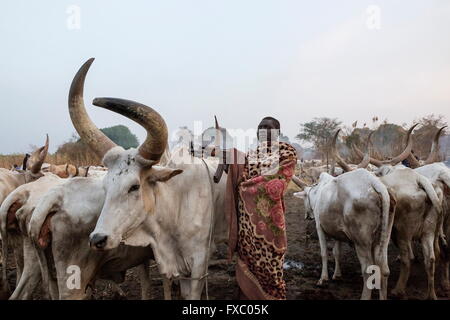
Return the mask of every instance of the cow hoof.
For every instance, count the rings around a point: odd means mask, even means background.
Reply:
[[[391,294],[392,298],[397,299],[404,299],[402,300],[406,299],[406,295],[404,291],[393,289],[391,292]]]
[[[116,291],[113,295],[113,300],[127,300],[127,296],[123,294],[121,294],[117,292]]]
[[[328,279],[321,279],[317,282],[317,286],[319,287],[323,287],[327,286],[328,282]]]
[[[435,293],[434,294],[428,295],[426,299],[427,300],[438,300],[438,299]]]
[[[342,275],[333,275],[332,280],[335,281],[341,281],[342,279]]]

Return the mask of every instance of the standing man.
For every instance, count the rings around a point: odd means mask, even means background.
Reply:
[[[284,194],[294,171],[297,160],[296,151],[290,144],[278,140],[280,133],[280,124],[278,120],[272,117],[264,117],[258,126],[258,145],[256,149],[245,155],[245,164],[240,164],[235,161],[229,165],[227,184],[227,190],[225,210],[230,222],[229,259],[237,252],[236,278],[239,286],[241,299],[262,299],[266,300],[277,299],[286,299],[286,288],[283,276],[283,266],[287,245],[285,223],[285,215]],[[234,149],[234,159],[238,158],[243,155]]]

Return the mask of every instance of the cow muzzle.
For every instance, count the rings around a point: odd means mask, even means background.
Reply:
[[[96,249],[100,250],[104,249],[107,243],[108,237],[107,235],[99,233],[96,233],[92,235],[91,234],[89,244],[90,242],[90,247]]]

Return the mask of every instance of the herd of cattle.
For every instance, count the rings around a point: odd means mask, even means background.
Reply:
[[[113,98],[95,98],[92,104],[118,113],[140,124],[147,132],[147,138],[139,148],[126,150],[114,143],[93,124],[86,112],[83,97],[84,81],[94,59],[89,59],[75,75],[70,89],[68,103],[72,123],[83,141],[103,159],[104,167],[47,166],[44,162],[49,148],[49,139],[24,162],[23,170],[0,169],[0,231],[2,243],[2,287],[11,299],[30,299],[39,288],[47,299],[85,299],[90,297],[96,280],[101,279],[120,284],[129,268],[138,267],[143,300],[148,298],[149,277],[148,266],[150,260],[156,260],[164,285],[164,298],[171,299],[171,280],[179,281],[181,297],[187,299],[200,299],[207,280],[210,257],[218,244],[228,240],[228,227],[224,209],[226,185],[226,172],[218,183],[213,182],[214,173],[220,165],[217,157],[195,158],[188,147],[181,145],[169,151],[167,146],[168,134],[164,119],[152,108],[133,101]],[[321,249],[322,269],[319,286],[328,280],[326,237],[334,239],[335,270],[332,279],[341,277],[339,261],[341,242],[353,242],[360,263],[363,277],[362,299],[370,299],[372,290],[367,284],[371,268],[378,267],[381,277],[380,299],[386,299],[389,270],[387,255],[390,240],[399,248],[400,275],[396,287],[389,294],[404,297],[412,259],[414,255],[412,243],[417,240],[421,242],[428,285],[427,297],[435,300],[435,269],[442,267],[442,288],[449,290],[449,267],[450,253],[446,239],[450,237],[450,222],[447,205],[450,187],[450,170],[438,160],[439,139],[442,129],[436,133],[429,158],[422,163],[411,155],[413,127],[408,131],[406,149],[399,155],[386,161],[370,157],[370,136],[364,153],[354,146],[354,152],[362,158],[359,165],[347,164],[339,155],[335,147],[339,131],[334,136],[332,147],[334,157],[339,167],[327,174],[327,167],[315,167],[313,172],[305,170],[292,179],[303,191],[294,194],[304,200],[306,219],[315,219]],[[16,284],[13,292],[9,286],[7,268],[8,253],[13,253],[16,267]],[[412,169],[399,165],[405,159],[410,161]],[[313,179],[313,184],[305,182],[304,173]],[[79,277],[73,280],[78,269]]]

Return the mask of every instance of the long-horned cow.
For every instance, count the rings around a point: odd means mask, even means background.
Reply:
[[[417,124],[408,130],[406,147],[402,154],[390,160],[381,161],[370,157],[370,162],[380,168],[375,173],[396,197],[397,204],[392,234],[392,240],[398,247],[400,251],[400,274],[396,285],[391,294],[399,297],[406,297],[405,291],[410,271],[410,262],[413,257],[412,240],[420,240],[424,256],[424,260],[428,283],[427,298],[432,299],[437,299],[434,283],[435,263],[435,249],[437,245],[442,217],[442,202],[429,179],[410,168],[396,165],[410,156],[412,145],[411,135]]]
[[[9,194],[0,207],[0,230],[2,237],[2,251],[6,262],[9,246],[13,249],[16,265],[16,288],[9,299],[29,299],[41,278],[40,272],[36,256],[27,235],[27,226],[36,205],[43,195],[54,186],[67,181],[51,173],[47,173],[38,179],[29,183],[21,185]],[[9,291],[7,279],[6,266],[3,266],[2,277],[8,291]]]
[[[0,167],[0,205],[8,194],[21,185],[35,180],[39,178],[43,175],[41,172],[41,167],[47,155],[49,146],[49,140],[47,135],[46,141],[44,146],[34,151],[32,155],[28,158],[26,162],[24,161],[25,166],[25,170],[19,172],[17,171],[11,171]]]
[[[184,298],[193,299],[200,299],[207,272],[208,262],[213,240],[226,239],[226,235],[215,233],[214,225],[225,225],[225,216],[223,212],[223,196],[225,188],[225,179],[215,186],[211,179],[216,168],[206,160],[191,157],[188,150],[184,153],[190,161],[176,162],[173,156],[165,167],[157,165],[167,147],[167,128],[164,120],[155,110],[137,102],[112,98],[95,98],[93,104],[121,114],[137,122],[147,130],[147,138],[139,148],[126,150],[118,146],[102,133],[90,120],[84,107],[83,90],[86,73],[94,60],[90,59],[80,69],[73,79],[69,95],[69,111],[73,124],[83,141],[103,159],[103,163],[109,168],[104,180],[105,201],[95,229],[90,236],[90,245],[97,250],[115,249],[121,243],[136,246],[146,246],[151,245],[161,273],[169,278],[180,277],[181,293]]]
[[[450,169],[442,163],[433,163],[416,168],[415,171],[429,179],[433,184],[437,193],[442,195],[443,199],[444,209],[442,220],[440,227],[439,249],[442,269],[442,288],[450,294],[449,270],[450,266],[450,247],[448,243],[450,236],[450,181]]]
[[[31,156],[27,154],[23,162],[23,170],[19,171],[11,171],[0,167],[0,206],[8,195],[17,188],[22,185],[35,180],[43,176],[41,169],[48,152],[49,144],[49,139],[47,134],[45,145],[35,150]],[[3,286],[2,290],[9,293],[9,287],[7,282],[2,284]],[[0,254],[0,263],[7,264],[2,262],[4,259],[6,262],[6,257],[3,257],[4,254]]]
[[[444,290],[448,293],[450,293],[449,271],[450,265],[450,247],[447,240],[450,239],[450,187],[450,169],[443,163],[439,162],[439,138],[446,126],[439,128],[434,136],[430,154],[424,164],[425,165],[416,164],[416,168],[415,171],[428,178],[435,188],[438,195],[442,194],[444,211],[441,224],[440,224],[439,247],[436,248],[436,253],[440,253],[439,257],[435,258],[440,258],[442,283],[441,284]]]
[[[363,277],[363,287],[361,299],[370,299],[372,291],[368,285],[368,280],[371,273],[375,271],[374,266],[379,268],[381,278],[380,299],[387,299],[387,284],[389,273],[387,250],[391,232],[395,206],[395,199],[391,198],[387,189],[374,175],[361,168],[368,165],[368,155],[364,159],[357,170],[353,170],[336,152],[335,145],[339,129],[334,136],[332,146],[333,153],[338,163],[346,172],[336,178],[326,173],[321,173],[318,184],[311,187],[307,187],[301,192],[294,194],[304,200],[306,218],[314,218],[319,239],[322,261],[322,272],[318,284],[322,285],[328,279],[326,235],[336,240],[333,251],[335,259],[335,268],[333,279],[341,278],[341,273],[339,259],[341,242],[352,242],[355,246],[356,252],[361,265],[361,270]],[[301,181],[294,179],[297,184],[302,187]]]

